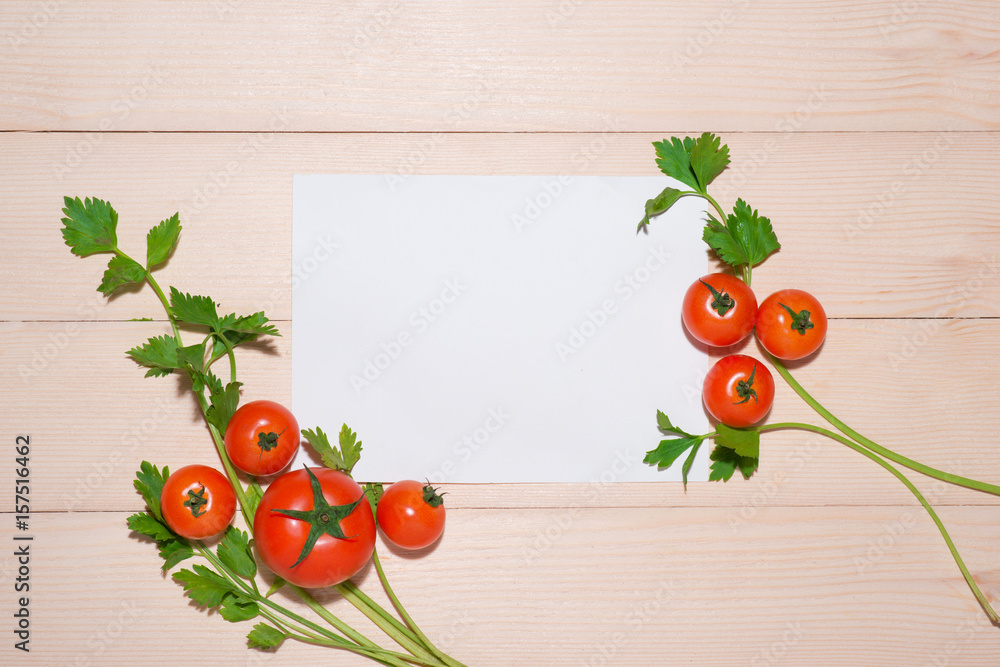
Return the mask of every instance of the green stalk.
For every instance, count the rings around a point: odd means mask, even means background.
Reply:
[[[441,661],[449,667],[467,667],[462,663],[451,658],[439,650],[426,636],[419,628],[398,599],[388,581],[383,569],[376,548],[373,552],[373,562],[380,580],[389,598],[403,620],[416,636],[419,641]]]
[[[386,634],[404,648],[414,655],[441,665],[434,656],[419,641],[414,633],[365,595],[361,594],[360,590],[348,580],[336,586],[337,590],[368,618]]]
[[[760,426],[759,431],[786,429],[796,429],[810,431],[828,437],[841,443],[872,460],[891,473],[905,485],[925,509],[937,527],[962,574],[980,605],[994,624],[1000,623],[1000,617],[990,604],[972,577],[945,527],[936,512],[926,499],[905,475],[879,456],[862,445],[838,433],[814,425],[794,422],[787,422]]]
[[[780,360],[769,354],[773,366],[795,392],[811,407],[825,419],[843,433],[870,450],[896,463],[936,479],[968,488],[1000,496],[1000,486],[987,483],[942,471],[925,465],[917,461],[910,459],[882,446],[852,429],[826,409],[797,382]]]

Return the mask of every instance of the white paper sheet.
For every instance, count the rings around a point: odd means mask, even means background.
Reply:
[[[408,176],[299,175],[293,179],[293,410],[303,428],[322,427],[333,439],[344,421],[359,433],[365,449],[354,475],[363,480],[428,479],[433,482],[591,482],[680,480],[680,470],[660,471],[641,462],[645,452],[659,444],[655,410],[664,409],[678,426],[699,434],[709,429],[700,398],[700,383],[708,365],[707,355],[686,337],[680,318],[681,299],[688,285],[706,272],[706,250],[700,238],[705,215],[696,198],[684,198],[644,234],[635,232],[645,202],[672,182],[664,177],[508,176]],[[690,481],[708,479],[707,446],[691,471]],[[307,450],[296,463],[311,460]]]

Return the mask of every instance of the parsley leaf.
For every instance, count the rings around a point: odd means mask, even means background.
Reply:
[[[347,425],[343,424],[339,437],[339,448],[332,446],[326,433],[319,427],[313,430],[309,429],[302,429],[302,435],[319,455],[324,465],[329,468],[350,474],[353,468],[360,458],[362,447],[361,441],[357,440],[357,434],[350,429]]]
[[[252,619],[259,615],[259,608],[257,603],[251,599],[239,594],[228,594],[223,597],[223,601],[219,609],[219,614],[228,621],[233,622],[238,622]]]
[[[226,594],[238,592],[233,583],[224,577],[211,570],[203,565],[195,564],[191,570],[184,569],[174,574],[173,578],[182,584],[188,597],[200,606],[207,608],[215,608],[221,605]]]
[[[378,502],[379,502],[384,492],[383,484],[379,483],[367,483],[363,485],[364,492],[368,500],[373,514],[376,514]]]
[[[120,255],[116,255],[111,258],[104,274],[102,282],[98,288],[105,296],[109,296],[118,289],[126,285],[143,282],[146,277],[146,270],[139,264],[130,258]]]
[[[134,482],[134,487],[142,496],[152,515],[162,523],[163,519],[160,507],[160,498],[163,486],[169,476],[169,468],[165,465],[161,471],[154,465],[144,460],[140,465],[140,470],[136,472],[136,478]]]
[[[235,526],[230,526],[224,534],[217,549],[219,560],[242,578],[251,579],[256,575],[257,570],[256,565],[250,546],[250,536]]]
[[[190,324],[203,325],[213,329],[217,327],[219,320],[215,303],[210,297],[184,294],[171,285],[170,290],[170,304],[176,319]]]
[[[757,468],[757,458],[742,457],[733,450],[717,444],[709,456],[713,463],[710,468],[709,481],[728,481],[738,468],[745,479],[749,479]]]
[[[243,384],[239,382],[231,382],[221,391],[213,391],[209,397],[210,405],[206,411],[206,420],[217,428],[220,433],[225,433],[228,423],[238,406],[240,394],[239,389]]]
[[[78,198],[64,197],[63,213],[68,217],[62,219],[63,225],[62,234],[66,243],[74,254],[83,257],[102,252],[115,252],[117,248],[117,240],[116,231],[118,215],[108,202],[95,198],[82,201]]]
[[[126,354],[132,358],[138,364],[149,368],[144,377],[169,375],[174,369],[181,368],[178,360],[176,339],[168,335],[149,338],[146,343],[129,350]]]
[[[175,536],[165,524],[149,513],[145,512],[131,515],[127,519],[128,528],[140,534],[148,536],[157,542],[163,542],[174,540]]]
[[[666,187],[658,196],[647,201],[645,205],[645,215],[639,224],[638,229],[641,229],[650,223],[650,218],[661,214],[668,210],[681,198],[688,195],[693,195],[698,193],[687,191],[683,191],[670,187]]]
[[[252,516],[255,514],[263,495],[263,491],[260,485],[253,479],[248,485],[245,496],[247,503],[247,511]]]
[[[166,261],[176,246],[181,228],[179,221],[179,214],[175,213],[172,217],[162,221],[147,232],[147,262],[146,269],[150,270],[155,266]]]
[[[165,561],[162,568],[164,572],[168,571],[173,567],[182,561],[194,555],[193,549],[185,539],[176,539],[157,543],[158,548],[160,555]]]
[[[668,468],[685,452],[690,449],[690,453],[682,465],[682,477],[685,488],[691,467],[703,441],[708,435],[694,436],[674,426],[666,414],[657,410],[657,423],[660,431],[678,437],[665,439],[660,442],[657,448],[648,452],[642,462],[651,465],[655,465],[660,469]]]
[[[725,224],[709,214],[709,219],[703,233],[703,239],[716,253],[722,261],[736,268],[743,267],[749,269],[759,264],[772,253],[781,248],[768,218],[761,216],[740,198],[736,203],[733,213],[727,216]]]
[[[730,162],[728,145],[720,146],[721,140],[713,134],[706,132],[694,141],[689,152],[691,167],[697,178],[701,192],[705,193],[709,184],[720,174],[724,171]]]
[[[759,458],[760,432],[756,429],[743,429],[730,427],[721,423],[716,428],[717,435],[713,439],[717,445],[733,450],[739,456],[756,460]]]
[[[266,623],[261,622],[256,625],[247,636],[247,644],[249,648],[255,648],[266,649],[279,647],[288,635],[274,627]]]
[[[694,145],[694,139],[686,137],[682,140],[674,136],[668,141],[652,142],[657,156],[656,163],[664,174],[687,185],[696,191],[700,191],[699,180],[692,167],[691,160],[691,152]]]

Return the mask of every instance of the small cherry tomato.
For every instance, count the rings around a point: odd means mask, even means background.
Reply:
[[[271,401],[259,400],[247,403],[237,409],[227,425],[224,440],[227,454],[234,465],[247,474],[261,476],[274,474],[286,467],[296,454],[300,441],[299,425],[291,412],[281,405]]]
[[[226,529],[234,517],[237,503],[235,491],[226,476],[214,468],[203,465],[190,465],[181,468],[170,474],[163,486],[160,497],[161,513],[168,526],[177,534],[189,539],[204,539],[217,535]]]
[[[703,398],[706,408],[713,417],[724,424],[737,428],[750,426],[763,419],[770,409],[773,402],[774,386],[772,375],[765,365],[752,357],[744,355],[729,355],[716,362],[706,376],[703,389]]]
[[[753,329],[757,311],[757,300],[751,289],[740,279],[728,274],[718,273],[705,276],[692,284],[686,292],[682,305],[682,319],[689,333],[700,342],[713,346],[728,346],[743,340]]]
[[[310,588],[337,585],[355,575],[368,563],[374,550],[376,530],[371,507],[361,487],[349,476],[341,472],[324,468],[306,468],[285,473],[271,482],[265,491],[256,511],[253,524],[254,542],[263,563],[277,575],[295,585]]]
[[[421,549],[434,543],[443,533],[445,522],[445,511],[442,495],[429,485],[413,480],[403,480],[394,483],[386,488],[377,505],[377,523],[388,540],[402,549]]]
[[[758,310],[755,328],[757,337],[764,349],[777,358],[785,360],[795,360],[803,358],[815,352],[824,341],[827,331],[827,317],[821,304],[809,293],[796,289],[783,289],[766,298]]]

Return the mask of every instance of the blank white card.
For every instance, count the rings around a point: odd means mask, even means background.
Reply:
[[[334,440],[343,422],[357,431],[365,446],[354,476],[364,480],[428,479],[433,482],[600,482],[680,480],[679,468],[661,472],[641,460],[662,438],[656,426],[656,409],[663,409],[679,427],[694,433],[708,432],[708,421],[700,401],[700,384],[708,366],[708,356],[685,336],[680,316],[681,301],[688,285],[707,271],[706,253],[701,237],[705,212],[697,198],[685,198],[644,233],[635,233],[645,202],[673,182],[664,177],[295,175],[293,205],[293,410],[303,428],[322,427]],[[701,452],[688,479],[707,480],[708,450]],[[296,462],[316,461],[310,449]]]

